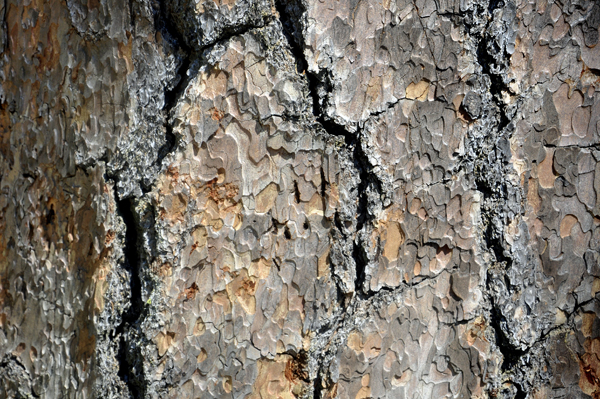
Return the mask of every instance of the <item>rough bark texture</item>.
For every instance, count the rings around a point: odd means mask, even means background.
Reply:
[[[600,4],[591,0],[381,0],[0,0],[0,398],[444,398],[600,398]]]

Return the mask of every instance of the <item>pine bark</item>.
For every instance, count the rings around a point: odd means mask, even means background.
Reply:
[[[0,11],[0,398],[555,398],[600,398],[600,4],[591,0],[334,0],[1,0]]]

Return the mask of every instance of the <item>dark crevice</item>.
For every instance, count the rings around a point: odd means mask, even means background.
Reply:
[[[176,83],[174,87],[165,91],[165,110],[169,113],[175,106],[177,102],[183,93],[188,84],[190,79],[187,74],[191,64],[192,53],[186,47],[182,47],[185,56],[182,60],[180,65],[177,71],[176,78]],[[167,115],[168,118],[171,115]]]
[[[515,347],[510,343],[506,334],[499,323],[507,321],[499,312],[497,305],[493,304],[493,297],[490,321],[490,326],[494,331],[496,344],[503,356],[503,362],[500,367],[503,373],[510,373],[516,369],[520,360],[531,352],[535,348],[543,345],[546,340],[556,332],[564,332],[577,330],[572,324],[572,319],[582,307],[598,299],[592,298],[576,305],[572,311],[567,313],[567,322],[563,324],[554,326],[544,333],[533,343],[524,350]],[[521,385],[513,380],[509,380],[515,387],[517,392],[514,398],[526,398],[527,394],[523,389]]]
[[[388,286],[384,286],[380,287],[377,291],[367,290],[362,290],[357,293],[358,298],[363,301],[368,301],[378,296],[378,295],[393,294],[404,292],[405,290],[413,288],[427,281],[434,280],[440,277],[443,274],[436,274],[438,275],[415,277],[410,283],[403,283],[396,287]],[[459,324],[468,322],[468,320],[455,322],[455,324]]]
[[[598,77],[600,77],[600,69],[597,69],[588,67],[587,70],[593,74]]]
[[[325,173],[323,168],[321,166],[320,171],[320,175],[321,179],[320,190],[322,198],[325,199],[327,194],[327,181],[325,177]]]
[[[165,104],[164,108],[167,121],[165,125],[165,142],[158,152],[157,164],[161,164],[165,157],[173,151],[177,144],[177,139],[173,131],[172,125],[169,120],[172,111],[188,84],[191,78],[189,74],[193,59],[197,58],[196,54],[186,43],[180,32],[167,17],[166,2],[161,0],[159,9],[155,15],[155,29],[161,32],[166,39],[177,49],[180,61],[174,81],[165,88],[164,97]]]
[[[10,40],[8,40],[8,37],[7,32],[8,32],[6,19],[8,11],[7,2],[7,0],[3,0],[2,5],[3,3],[3,10],[2,8],[3,13],[0,26],[0,35],[2,35],[3,48],[1,49],[1,53],[7,52],[10,48]]]
[[[514,399],[526,399],[527,397],[527,393],[525,392],[524,391],[522,387],[519,383],[513,381],[513,383],[516,389],[516,393],[514,397]]]
[[[505,372],[513,368],[518,363],[522,356],[526,354],[529,350],[523,350],[516,348],[511,344],[509,339],[501,326],[501,321],[505,320],[503,315],[498,310],[492,297],[492,304],[490,321],[490,325],[495,332],[496,344],[503,356],[503,361],[501,365],[501,370]]]
[[[506,6],[504,0],[489,0],[486,9],[481,8],[471,12],[488,14],[487,21],[473,24],[476,18],[466,16],[464,20],[466,28],[476,43],[476,58],[481,68],[481,72],[489,78],[489,82],[484,82],[483,86],[487,88],[491,97],[487,112],[480,115],[472,115],[461,105],[460,112],[468,123],[472,123],[474,119],[488,119],[491,125],[482,137],[472,138],[470,155],[474,155],[473,176],[476,187],[482,196],[481,207],[483,243],[491,255],[491,264],[486,277],[486,289],[490,303],[490,317],[489,324],[494,332],[496,346],[504,358],[499,368],[506,374],[516,390],[514,398],[523,398],[527,396],[522,386],[515,382],[511,374],[530,350],[531,346],[522,349],[511,340],[509,323],[501,307],[496,300],[496,291],[498,287],[508,295],[512,294],[515,289],[506,271],[518,266],[516,258],[510,253],[504,230],[511,213],[519,213],[519,209],[506,212],[512,198],[510,180],[506,176],[510,161],[508,137],[513,127],[511,123],[511,111],[502,97],[513,92],[504,81],[503,74],[507,67],[507,61],[510,57],[492,31],[499,16],[498,10]]]
[[[544,147],[548,148],[563,149],[593,149],[600,150],[600,143],[595,143],[584,145],[573,144],[569,145],[560,145],[549,143],[544,143]]]
[[[273,258],[273,262],[275,265],[279,273],[281,270],[281,268],[279,262],[275,259],[277,258]]]
[[[482,68],[484,74],[486,74],[490,79],[490,85],[489,89],[495,104],[498,108],[499,112],[498,113],[499,117],[497,131],[500,132],[510,123],[507,113],[506,106],[502,100],[503,91],[508,91],[507,87],[504,83],[503,79],[500,73],[494,71],[495,60],[489,51],[488,46],[497,46],[494,40],[480,40],[478,44],[477,53],[477,59]]]
[[[140,344],[136,342],[140,335],[139,328],[145,308],[142,296],[142,262],[140,237],[138,233],[142,228],[135,214],[135,200],[131,198],[119,199],[119,194],[115,192],[118,212],[126,226],[124,254],[124,267],[130,274],[130,306],[122,316],[121,324],[114,331],[115,336],[119,337],[119,346],[117,357],[119,367],[118,374],[127,386],[132,397],[136,399],[146,397],[147,389],[143,368],[143,357]],[[189,82],[188,72],[194,56],[193,51],[188,47],[178,31],[166,17],[166,2],[160,1],[158,9],[155,9],[154,19],[155,29],[163,34],[164,38],[176,49],[179,62],[175,79],[166,85],[164,93],[165,109],[167,121],[164,126],[165,130],[165,142],[160,148],[154,165],[161,165],[162,161],[176,148],[177,140],[173,132],[172,125],[168,122],[172,110]],[[141,184],[142,193],[148,193],[151,189],[151,184]],[[135,20],[133,0],[130,0],[130,9],[133,24]],[[113,178],[117,181],[117,176],[107,176]]]
[[[476,118],[472,117],[465,107],[463,103],[459,107],[459,108],[458,112],[463,119],[468,123],[472,123],[474,122]]]
[[[119,366],[119,369],[117,374],[126,385],[132,398],[137,399],[142,399],[146,397],[147,387],[143,375],[143,355],[137,346],[133,351],[127,337],[123,332],[119,332],[120,336],[119,341],[119,347],[116,358]],[[136,373],[135,370],[139,368],[140,371]]]
[[[47,225],[53,223],[53,222],[55,219],[56,215],[54,209],[54,207],[51,203],[50,208],[46,214],[45,219],[45,224]]]
[[[266,26],[276,18],[271,15],[266,15],[257,23],[252,23],[252,22],[230,27],[226,27],[222,29],[220,34],[216,38],[216,39],[206,43],[195,50],[199,54],[210,48],[212,48],[219,44],[222,44],[227,42],[233,38],[239,36],[241,36],[254,29],[261,28]]]
[[[268,24],[274,18],[271,16],[265,16],[262,21],[264,25],[254,25],[250,24],[224,29],[217,40],[206,44],[197,48],[190,47],[185,39],[184,34],[177,27],[169,17],[170,14],[167,8],[166,0],[159,1],[160,6],[155,15],[155,29],[161,32],[165,38],[177,49],[177,55],[180,61],[174,81],[165,88],[165,110],[167,121],[165,125],[165,144],[159,149],[158,153],[157,164],[161,164],[165,157],[172,152],[176,148],[178,141],[177,137],[174,133],[172,124],[169,120],[172,116],[172,111],[183,94],[190,82],[196,74],[199,66],[198,62],[202,57],[202,53],[207,49],[214,46],[219,43],[224,43],[236,36],[242,35],[252,29]],[[151,187],[144,187],[146,193]]]
[[[343,137],[346,145],[352,150],[352,158],[355,169],[359,172],[360,181],[357,188],[358,194],[358,199],[356,219],[356,231],[360,232],[365,226],[374,221],[375,217],[369,211],[369,201],[368,192],[373,191],[378,193],[382,193],[382,184],[380,180],[373,170],[373,166],[365,152],[360,141],[362,131],[360,130],[355,134],[350,133],[343,127],[319,114],[317,120],[328,134],[334,136]],[[368,258],[366,250],[360,242],[357,236],[353,241],[353,247],[352,256],[355,263],[356,272],[355,291],[358,294],[363,291],[366,276],[365,272],[368,265]],[[336,227],[342,232],[342,224],[338,215],[336,222]]]
[[[341,309],[347,309],[349,301],[351,298],[351,296],[343,291],[341,282],[335,282],[336,294],[336,300]],[[330,272],[333,277],[334,283],[338,277],[336,275],[336,271],[333,263],[329,261]],[[334,322],[330,323],[327,323],[320,327],[320,333],[324,333],[336,323]]]
[[[477,61],[482,68],[482,73],[488,76],[490,80],[490,84],[489,89],[495,104],[498,108],[498,125],[496,129],[500,134],[509,124],[510,120],[507,114],[507,107],[503,100],[503,92],[511,92],[510,88],[504,83],[501,71],[505,66],[499,64],[498,58],[509,59],[510,55],[497,43],[497,38],[492,36],[489,30],[491,24],[493,20],[493,14],[494,10],[504,7],[504,0],[490,0],[488,7],[488,12],[490,16],[482,34],[474,36],[479,39],[476,52]]]
[[[343,137],[346,144],[352,151],[354,165],[360,176],[360,182],[358,187],[359,199],[357,213],[357,231],[361,231],[367,223],[373,221],[374,217],[368,210],[369,202],[368,194],[369,189],[382,193],[382,183],[373,171],[373,166],[365,153],[360,140],[361,134],[360,130],[355,134],[351,133],[343,126],[336,123],[324,114],[322,100],[331,90],[330,79],[323,73],[319,76],[307,70],[308,63],[302,48],[304,42],[301,25],[301,16],[305,11],[301,2],[285,1],[276,1],[276,7],[279,14],[284,33],[287,39],[293,55],[296,60],[298,72],[306,75],[313,106],[313,115],[325,131],[332,136]],[[354,238],[352,255],[355,263],[356,271],[355,289],[357,293],[362,290],[365,279],[365,272],[368,262],[366,251],[358,241]],[[342,224],[338,215],[336,215],[335,222],[339,231],[343,234]],[[320,191],[325,191],[323,186]],[[321,181],[325,181],[324,176]]]
[[[369,193],[380,196],[383,192],[383,185],[381,181],[374,171],[374,167],[368,157],[364,150],[361,142],[357,138],[357,142],[353,143],[353,159],[355,168],[359,171],[360,181],[358,188],[357,224],[356,231],[360,232],[375,221],[375,215],[369,211],[370,201],[374,200],[369,197]],[[364,286],[366,278],[366,270],[369,262],[366,249],[358,236],[354,241],[353,257],[356,267],[355,293],[363,292],[372,295],[372,292],[367,293]],[[361,137],[363,130],[359,130],[356,137]]]
[[[369,210],[369,192],[383,193],[382,183],[378,176],[374,173],[374,168],[364,150],[360,139],[363,131],[359,129],[357,133],[350,133],[344,127],[325,117],[320,111],[320,107],[318,101],[314,101],[312,105],[317,104],[317,120],[323,128],[329,135],[334,136],[343,137],[346,145],[352,152],[352,159],[356,170],[358,171],[360,180],[357,188],[358,194],[358,199],[356,219],[356,231],[360,232],[370,223],[374,221],[375,217]],[[357,294],[363,290],[366,277],[365,272],[368,265],[368,254],[357,236],[353,241],[353,247],[352,256],[355,263],[356,272],[355,291]],[[342,232],[342,224],[338,214],[336,221],[336,227]],[[315,91],[311,90],[314,96]]]
[[[173,43],[174,40],[179,48],[185,50],[185,54],[190,54],[195,53],[199,59],[203,51],[216,45],[230,40],[232,37],[241,35],[252,29],[263,27],[269,23],[275,18],[271,15],[263,15],[262,18],[255,23],[249,22],[231,26],[212,26],[216,34],[213,39],[206,41],[201,27],[193,32],[186,32],[186,28],[177,26],[182,14],[183,15],[190,13],[194,14],[198,11],[183,4],[184,2],[174,2],[170,0],[158,0],[159,7],[156,11],[155,18],[155,29],[170,36],[169,40]]]
[[[329,80],[324,71],[319,74],[309,71],[308,64],[303,51],[304,41],[301,23],[302,19],[302,15],[305,15],[306,11],[301,1],[292,1],[278,0],[275,3],[285,37],[286,37],[293,56],[296,62],[297,70],[299,74],[304,74],[307,79],[309,92],[311,96],[313,109],[313,115],[325,130],[332,135],[345,137],[347,144],[352,135],[342,126],[336,124],[332,121],[326,119],[323,109],[322,99],[331,91]]]
[[[510,196],[506,178],[499,179],[489,167],[490,162],[501,166],[496,171],[504,175],[504,169],[511,162],[503,150],[506,145],[505,130],[510,129],[511,122],[508,109],[503,100],[503,94],[512,92],[503,80],[502,71],[506,68],[505,61],[509,56],[498,42],[498,38],[493,36],[490,28],[494,20],[494,11],[505,6],[503,0],[490,0],[487,9],[489,17],[482,31],[474,30],[466,18],[465,24],[477,42],[476,56],[484,74],[489,78],[488,89],[492,99],[496,121],[492,130],[483,141],[475,139],[474,144],[477,161],[475,169],[475,182],[477,189],[482,195],[483,240],[487,248],[493,256],[492,261],[493,267],[500,272],[496,275],[492,270],[488,271],[486,283],[489,292],[493,292],[491,285],[494,279],[501,279],[507,290],[511,291],[512,285],[505,271],[513,267],[514,261],[510,253],[505,250],[507,245],[504,235],[504,226],[507,222],[505,214],[499,212],[497,208],[503,208]],[[502,326],[506,321],[502,312],[495,303],[493,293],[490,297],[491,305],[491,317],[490,324],[495,332],[497,345],[504,358],[501,369],[507,371],[514,367],[526,352],[516,347],[511,343]],[[463,114],[469,115],[468,111]]]
[[[474,318],[468,318],[470,319],[465,319],[454,321],[450,323],[442,321],[440,323],[441,325],[453,327],[456,326],[467,326],[472,322]]]
[[[366,252],[362,245],[359,245],[355,240],[353,244],[353,251],[352,256],[354,260],[355,264],[356,271],[355,288],[355,292],[363,299],[367,299],[362,297],[362,293],[364,285],[366,278],[366,271],[368,263],[368,260]]]
[[[276,1],[276,8],[286,37],[295,60],[298,73],[303,74],[307,80],[309,93],[312,100],[312,112],[315,119],[328,135],[343,138],[346,148],[350,150],[354,166],[359,175],[357,212],[356,217],[356,232],[360,232],[374,220],[374,216],[369,211],[369,192],[382,193],[382,183],[375,173],[374,168],[363,148],[361,141],[362,129],[354,134],[327,116],[324,107],[329,94],[332,90],[331,78],[325,69],[318,75],[308,70],[308,64],[303,51],[304,41],[302,27],[302,19],[306,11],[301,1]],[[359,236],[350,234],[347,223],[340,214],[336,211],[333,218],[335,230],[342,241],[352,240],[352,251],[351,256],[354,263],[356,277],[354,283],[355,298],[359,300],[366,300],[375,293],[364,294],[364,286],[368,261],[367,252]],[[312,354],[320,359],[313,383],[313,397],[320,398],[327,394],[324,382],[327,366],[324,360],[329,349]],[[352,295],[347,295],[342,288],[343,283],[337,280],[335,266],[331,264],[332,272],[340,303],[348,301],[342,314],[340,314],[341,320],[351,320],[353,312],[351,308]],[[322,333],[334,330],[332,337],[337,335],[336,320],[321,327]],[[325,172],[322,168],[321,173],[321,195],[326,199],[327,191]]]
[[[370,213],[368,209],[369,202],[368,193],[371,190],[380,194],[383,192],[382,182],[381,181],[374,171],[374,167],[371,163],[360,142],[356,142],[354,145],[353,154],[354,164],[359,172],[360,178],[360,182],[358,188],[359,196],[359,200],[357,212],[357,231],[363,230],[364,225],[375,220],[375,216]],[[358,133],[359,137],[363,134],[360,130]]]
[[[163,37],[177,50],[180,62],[175,79],[165,90],[165,109],[169,110],[173,108],[179,96],[178,94],[182,92],[186,84],[186,74],[190,65],[192,50],[187,44],[183,36],[179,30],[167,16],[168,14],[167,9],[166,0],[159,1],[159,8],[156,12],[154,18],[155,30],[162,33]]]
[[[272,224],[269,230],[273,230],[274,234],[277,235],[278,233],[278,227],[279,223],[276,219],[272,217],[271,220]]]
[[[141,291],[140,264],[140,257],[138,251],[138,242],[137,223],[134,216],[133,209],[134,203],[132,198],[128,198],[117,201],[117,206],[118,212],[126,226],[125,246],[124,251],[126,269],[130,272],[131,296],[131,307],[123,316],[123,322],[131,325],[135,323],[143,307],[143,303]]]
[[[304,73],[308,71],[308,64],[304,56],[302,48],[303,44],[303,37],[301,23],[301,16],[304,14],[305,10],[300,1],[293,1],[277,0],[275,3],[276,9],[279,15],[279,19],[282,25],[283,32],[289,44],[293,56],[296,62],[297,72],[300,74]]]
[[[295,201],[298,205],[300,202],[300,194],[297,181],[294,181],[294,193]]]
[[[139,240],[138,231],[139,227],[134,215],[134,199],[128,198],[117,201],[117,210],[126,227],[125,236],[124,259],[124,268],[129,272],[131,295],[129,308],[122,316],[121,324],[115,330],[115,335],[120,337],[120,345],[117,356],[119,367],[118,375],[126,384],[134,399],[145,397],[146,388],[141,367],[139,348],[131,344],[127,337],[130,330],[136,328],[144,310],[144,305],[142,297],[141,266],[141,258],[139,252]]]
[[[136,26],[136,16],[134,8],[134,1],[136,0],[129,0],[128,3],[129,9],[130,19],[132,30],[135,36]]]
[[[313,396],[315,399],[319,399],[323,398],[323,384],[322,371],[320,367],[317,373],[317,374],[317,375],[313,381]]]
[[[547,331],[541,334],[540,338],[535,341],[533,346],[540,343],[544,341],[552,334],[556,331],[560,331],[566,328],[574,328],[568,326],[572,321],[572,317],[577,314],[580,309],[592,302],[596,301],[596,298],[592,298],[580,303],[579,304],[576,300],[576,304],[571,312],[565,312],[566,314],[567,322],[563,324],[554,326]]]
[[[491,15],[495,9],[501,8],[504,7],[504,0],[490,0],[488,6],[488,13]]]
[[[458,25],[458,22],[455,21],[457,21],[463,17],[463,15],[459,13],[448,11],[444,11],[442,12],[438,12],[437,15],[441,17],[445,17],[450,19],[456,24],[454,25]]]
[[[391,102],[388,102],[384,108],[380,110],[371,112],[367,117],[366,120],[370,120],[378,117],[382,115],[387,113],[392,109],[404,99],[402,98],[401,98]],[[429,80],[424,78],[423,81],[425,81],[431,83]]]

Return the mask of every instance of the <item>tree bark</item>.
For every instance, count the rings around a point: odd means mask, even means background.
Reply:
[[[380,1],[256,0],[2,0],[0,12],[0,398],[485,398],[600,398],[600,4],[591,0],[388,0]]]

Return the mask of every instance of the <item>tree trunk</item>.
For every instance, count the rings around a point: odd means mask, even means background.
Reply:
[[[522,398],[600,398],[600,4],[591,0],[400,0],[330,1],[308,0],[2,0],[0,12],[0,398]]]

